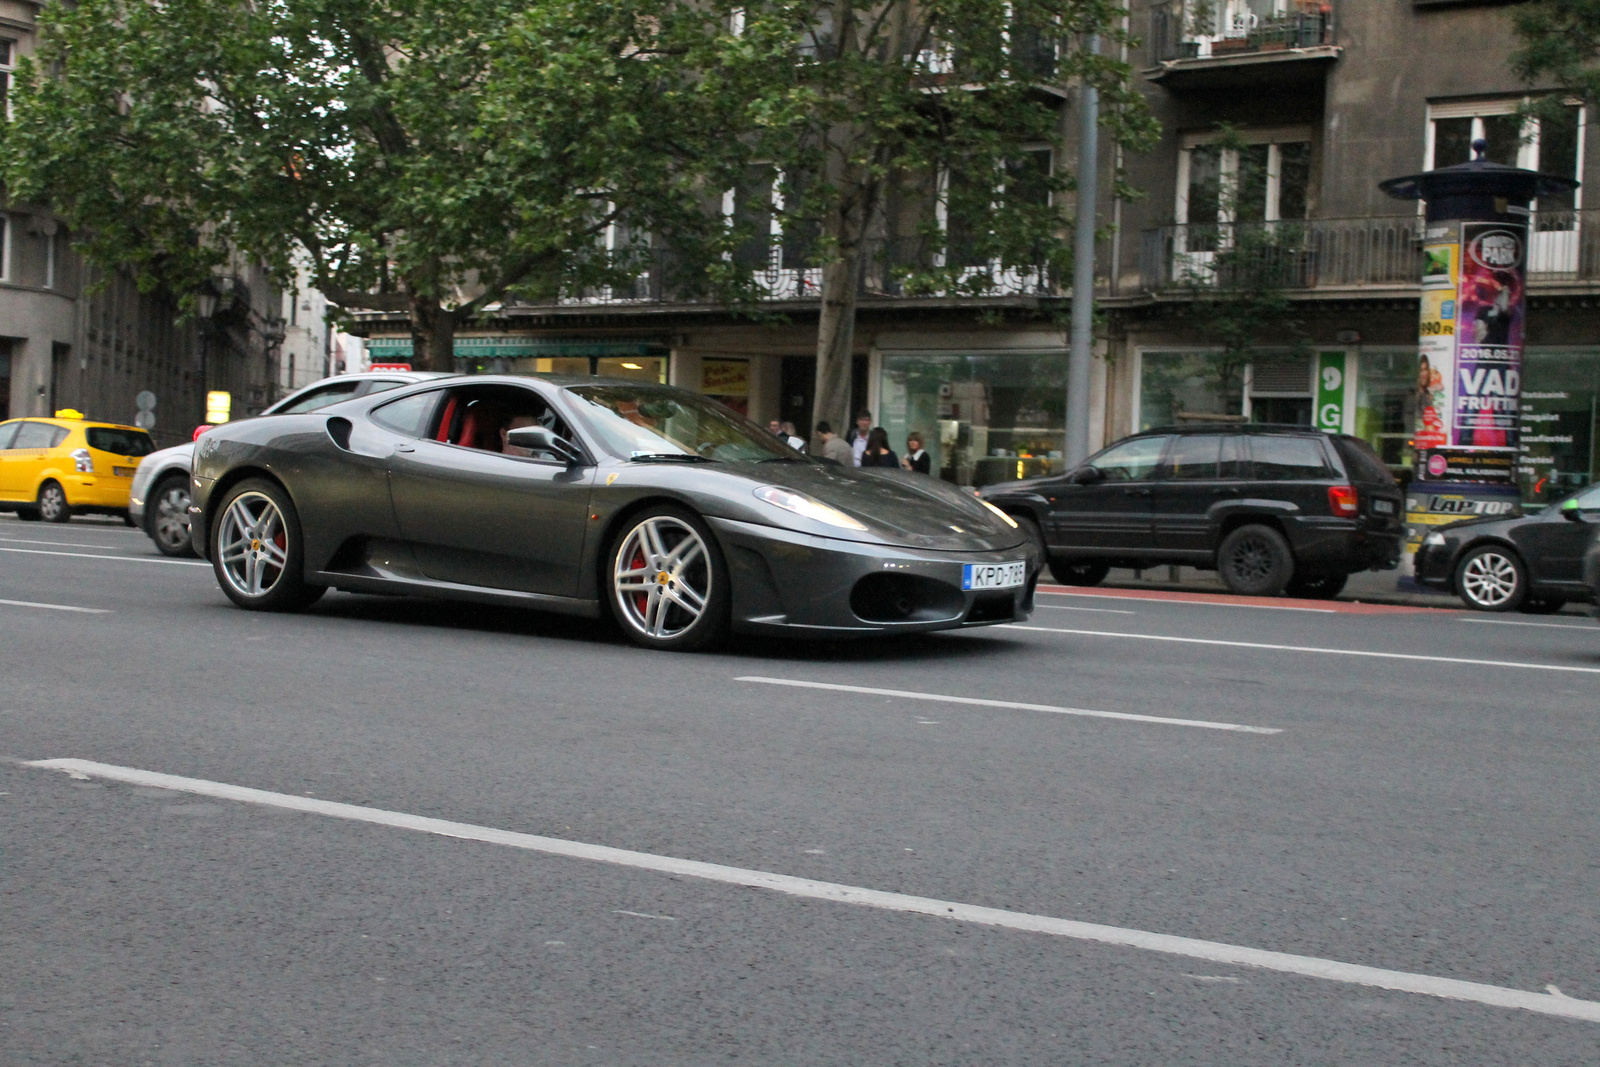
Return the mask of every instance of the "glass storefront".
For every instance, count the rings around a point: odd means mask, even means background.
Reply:
[[[1179,353],[1147,352],[1142,354],[1138,420],[1139,430],[1210,418],[1237,419],[1242,417],[1245,379],[1243,362],[1224,360],[1219,353]]]
[[[908,433],[920,433],[932,460],[932,472],[959,485],[983,485],[1054,473],[1062,470],[1067,362],[1065,352],[991,355],[942,353],[892,354],[883,356],[877,420],[888,432],[892,449],[903,454]]]
[[[1409,482],[1415,453],[1411,444],[1417,409],[1419,357],[1415,348],[1389,350],[1363,350],[1359,359],[1356,380],[1356,400],[1353,433],[1368,442],[1398,479]]]
[[[1519,459],[1519,478],[1526,501],[1543,503],[1552,501],[1595,481],[1597,403],[1600,399],[1600,349],[1541,349],[1529,347],[1524,355],[1521,413],[1522,453]]]

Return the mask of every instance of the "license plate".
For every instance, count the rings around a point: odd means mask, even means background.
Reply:
[[[1371,510],[1377,514],[1391,515],[1395,513],[1395,506],[1393,502],[1381,499],[1373,499],[1371,506]]]
[[[111,473],[119,478],[132,478],[134,471],[138,470],[138,467],[111,467]]]
[[[1014,588],[1025,583],[1025,562],[1020,562],[992,564],[964,564],[962,588],[966,590],[985,590]]]

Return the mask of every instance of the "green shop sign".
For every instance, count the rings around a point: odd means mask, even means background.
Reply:
[[[647,356],[650,346],[646,343],[631,341],[620,342],[548,340],[509,336],[457,336],[454,342],[454,358],[472,360],[571,357]],[[411,337],[374,337],[367,340],[367,351],[371,362],[403,362],[412,360],[413,347]]]

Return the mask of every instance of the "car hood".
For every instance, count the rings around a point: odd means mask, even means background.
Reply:
[[[808,495],[847,514],[867,526],[870,537],[899,546],[954,551],[994,551],[1023,544],[1022,532],[1001,521],[969,494],[929,476],[888,470],[848,468],[831,464],[783,463],[750,465],[742,473],[757,485],[775,485]]]
[[[1433,527],[1429,531],[1449,535],[1453,537],[1464,535],[1509,535],[1512,530],[1527,523],[1539,521],[1537,514],[1513,517],[1475,517]]]

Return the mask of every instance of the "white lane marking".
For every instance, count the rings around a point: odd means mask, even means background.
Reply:
[[[1600,1002],[1209,941],[895,893],[523,833],[75,759],[47,759],[24,765],[129,783],[391,827],[745,887],[769,889],[792,896],[850,904],[1163,953],[1225,965],[1246,966],[1276,972],[1596,1022],[1600,1022]]]
[[[1003,628],[1030,631],[1099,637],[1120,638],[1282,651],[1468,665],[1600,674],[1600,667],[1590,667],[1476,659],[1362,650],[1282,645],[1276,644],[1115,632],[1054,628],[1016,624],[999,624]]]
[[[13,600],[0,599],[0,605],[53,610],[79,613],[98,614],[112,613],[111,609],[99,609],[83,607]]]
[[[110,549],[117,547],[106,544],[80,543],[30,539],[0,537],[0,542],[22,544],[48,545],[58,547],[74,547],[104,549]]]
[[[209,567],[210,563],[202,561],[189,561],[146,556],[118,556],[71,552],[54,552],[36,549],[5,548],[0,546],[0,552],[6,552],[28,554],[37,554],[67,557],[101,559],[124,561]]]
[[[679,921],[676,917],[652,914],[618,909],[613,912],[620,915],[666,921]]]
[[[1552,628],[1592,631],[1597,628],[1592,624],[1585,623],[1571,624],[1479,618],[1464,618],[1457,621],[1470,623]]]
[[[1147,596],[1118,596],[1110,594],[1062,593],[1041,590],[1035,595],[1046,596],[1080,597],[1117,600],[1121,601],[1152,602],[1254,609],[1297,611],[1317,613],[1339,613],[1338,609],[1266,604],[1244,604],[1216,601]]]
[[[1133,615],[1138,613],[1130,610],[1095,608],[1062,605],[1044,604],[1036,604],[1037,608],[1048,610],[1063,610],[1081,612],[1104,613],[1111,613],[1127,615]]]
[[[734,681],[893,697],[906,699],[1042,712],[1066,715],[1202,728],[1269,735],[1281,733],[1281,729],[1217,722],[1073,708],[1011,701],[976,698],[880,688],[756,676],[737,676]]]

